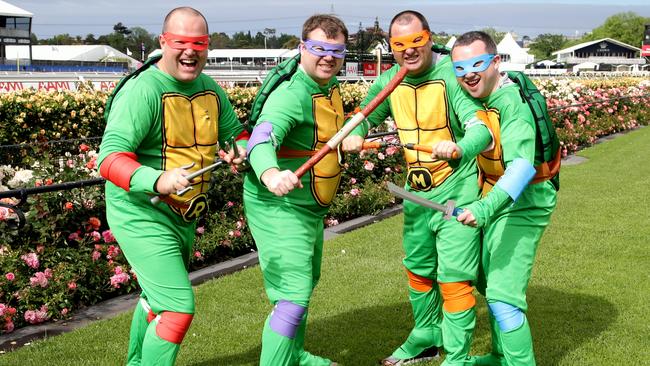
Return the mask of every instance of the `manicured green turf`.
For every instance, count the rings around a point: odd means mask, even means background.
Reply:
[[[538,365],[637,365],[649,362],[650,306],[650,162],[650,128],[644,128],[581,152],[589,161],[580,165],[564,167],[557,209],[539,248],[535,270],[529,289],[529,318],[533,332]],[[373,365],[400,344],[409,332],[411,325],[410,305],[407,300],[406,277],[401,264],[401,215],[347,234],[326,243],[322,280],[313,297],[306,349],[338,361],[342,365]],[[255,267],[205,284],[197,288],[197,314],[178,358],[177,365],[256,365],[258,360],[262,324],[270,309],[263,291],[259,268]],[[0,365],[123,365],[126,350],[130,314],[124,314],[112,320],[99,322],[83,329],[42,341],[0,357]],[[484,302],[479,296],[478,317],[473,353],[484,353],[490,349]]]

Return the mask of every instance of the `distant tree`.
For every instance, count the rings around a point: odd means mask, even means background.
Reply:
[[[258,31],[254,37],[253,37],[251,45],[252,48],[265,48],[266,42],[266,37],[263,33]]]
[[[97,40],[94,35],[95,34],[87,34],[84,40],[84,44],[89,45],[93,45],[97,44]]]
[[[292,49],[297,48],[300,43],[300,39],[297,37],[293,35],[285,34],[281,34],[281,35],[278,39],[278,44],[281,45],[281,48],[288,49]]]
[[[114,32],[110,34],[100,36],[97,40],[97,44],[108,45],[118,50],[124,51],[126,49],[127,41],[126,37],[121,33]]]
[[[274,28],[265,28],[263,32],[263,34],[265,37],[265,48],[278,48],[279,44],[278,40],[276,36],[276,29]]]
[[[536,60],[543,60],[551,58],[552,53],[565,47],[567,41],[565,36],[557,34],[541,34],[536,37],[533,43],[530,44],[530,52],[534,55]]]
[[[37,38],[36,34],[32,33],[30,35],[31,44],[35,45],[38,44],[38,36]]]
[[[506,33],[507,32],[502,32],[495,29],[496,28],[489,27],[480,30],[484,32],[491,36],[494,41],[498,44],[504,37]]]
[[[644,17],[632,12],[626,12],[613,15],[605,20],[604,24],[596,28],[588,35],[582,38],[582,42],[606,38],[611,38],[628,44],[640,48],[644,32],[644,25],[650,23],[650,17]]]
[[[253,43],[250,31],[246,32],[248,33],[241,32],[237,32],[233,34],[232,39],[232,48],[252,48]]]
[[[129,35],[132,31],[127,27],[120,22],[119,22],[113,26],[113,29],[115,33],[126,35]]]
[[[223,49],[230,48],[232,42],[230,38],[226,33],[222,32],[218,33],[212,33],[210,37],[210,48],[213,49]]]
[[[146,59],[146,55],[155,49],[160,47],[159,46],[156,35],[150,33],[145,29],[141,27],[134,27],[130,29],[130,34],[127,36],[126,41],[125,49],[121,49],[119,50],[126,53],[126,47],[132,53],[131,57],[138,59],[142,59],[142,48],[144,45],[144,56]]]
[[[434,43],[441,45],[446,45],[446,44],[452,36],[444,32],[437,33],[433,32],[432,36]]]
[[[63,34],[61,34],[53,36],[52,38],[48,39],[42,41],[42,44],[53,45],[70,45],[75,44],[75,38],[74,38],[67,33]]]

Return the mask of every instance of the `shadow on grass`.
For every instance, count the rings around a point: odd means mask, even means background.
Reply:
[[[564,357],[573,350],[579,348],[582,344],[604,332],[615,321],[619,314],[614,304],[601,297],[587,294],[571,293],[560,291],[547,287],[531,286],[528,291],[529,314],[528,318],[531,324],[537,364],[553,366],[560,364]]]
[[[305,349],[314,354],[329,358],[343,365],[376,365],[378,360],[392,353],[393,349],[399,346],[411,330],[411,316],[410,303],[401,303],[361,308],[331,317],[312,321],[308,324]],[[256,346],[245,352],[239,354],[226,356],[218,356],[212,359],[193,364],[193,366],[224,365],[258,365],[261,345]],[[310,317],[318,313],[320,307],[316,307]]]
[[[406,302],[361,308],[334,316],[310,322],[307,331],[306,349],[311,352],[332,359],[342,365],[355,366],[376,365],[378,360],[387,356],[404,341],[411,329],[412,324],[410,304]],[[599,297],[584,294],[568,293],[544,287],[532,287],[527,291],[530,310],[529,317],[533,334],[537,363],[546,366],[559,365],[565,356],[585,342],[603,332],[618,314],[613,304]],[[258,365],[261,345],[257,346],[243,353],[227,356],[220,356],[192,365],[197,366],[220,365]],[[483,326],[478,328],[474,341],[483,344],[482,348],[489,347],[489,333],[485,319],[479,319]],[[478,317],[486,318],[484,301],[478,301]],[[473,353],[481,352],[473,347]]]

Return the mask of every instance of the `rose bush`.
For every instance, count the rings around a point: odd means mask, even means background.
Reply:
[[[68,317],[72,311],[110,297],[136,290],[137,281],[107,225],[102,184],[83,188],[31,195],[21,207],[27,218],[27,225],[21,230],[11,230],[8,225],[16,218],[16,212],[7,207],[18,203],[14,197],[0,200],[0,275],[0,332],[10,332],[17,327]],[[81,143],[64,139],[80,139],[101,135],[104,125],[102,117],[107,93],[86,89],[76,92],[38,92],[28,89],[14,93],[0,94],[0,172],[0,191],[98,178],[96,159],[99,139],[86,139]],[[559,79],[541,79],[536,81],[547,99],[550,112],[563,145],[563,153],[567,154],[592,143],[600,136],[648,124],[650,111],[650,81],[637,79],[581,81]],[[384,188],[386,180],[403,184],[404,160],[399,147],[389,144],[398,142],[395,136],[381,138],[390,145],[385,149],[364,151],[360,154],[346,154],[340,188],[326,219],[326,225],[330,226],[357,216],[374,213],[394,203],[394,199]],[[208,212],[199,222],[191,266],[197,268],[254,250],[254,244],[244,216],[241,198],[242,176],[226,167],[213,172]],[[257,88],[231,87],[226,91],[239,117],[245,123]],[[343,83],[341,91],[346,113],[350,113],[365,97],[369,84]],[[393,122],[388,120],[376,130],[394,130]]]

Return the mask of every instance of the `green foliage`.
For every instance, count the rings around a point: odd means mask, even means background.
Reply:
[[[559,50],[563,48],[566,43],[566,37],[562,35],[556,34],[551,34],[548,33],[544,34],[540,34],[535,38],[535,42],[530,45],[530,51],[535,57],[535,59],[539,61],[552,58],[552,53]]]
[[[588,41],[606,38],[611,38],[629,45],[640,48],[645,28],[645,24],[650,24],[650,17],[644,17],[632,12],[626,12],[613,15],[607,18],[602,25],[592,30],[591,34],[584,37],[582,41]]]
[[[486,33],[491,36],[491,37],[497,45],[505,36],[507,32],[498,31],[495,28],[489,27],[479,30]]]
[[[104,211],[103,186],[93,186],[85,188],[28,196],[27,202],[20,206],[28,220],[26,226],[19,231],[9,229],[3,220],[13,212],[5,212],[0,220],[0,266],[2,273],[0,280],[0,303],[17,309],[17,317],[11,320],[11,326],[22,326],[25,322],[39,323],[47,319],[62,319],[68,317],[70,312],[80,307],[95,303],[105,298],[132,291],[136,286],[125,259],[107,227]],[[42,159],[32,161],[31,170],[16,169],[6,166],[0,166],[0,190],[30,186],[44,186],[90,177],[96,174],[96,152],[86,145],[81,145],[75,154],[68,153],[56,159],[47,156],[43,150],[37,153]],[[17,200],[9,198],[1,200],[4,204],[15,205]],[[31,312],[41,312],[34,318],[27,316]],[[6,330],[6,324],[0,324],[0,331]],[[114,276],[120,274],[118,283]]]

